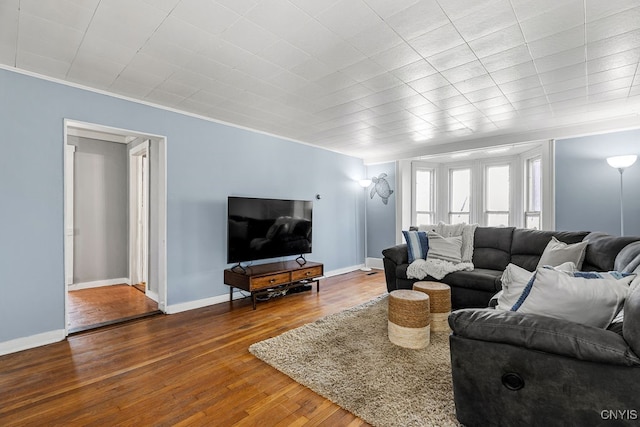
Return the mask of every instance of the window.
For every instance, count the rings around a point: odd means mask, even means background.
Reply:
[[[431,224],[435,224],[434,193],[434,170],[426,168],[416,168],[414,178],[415,186],[415,207],[414,211],[416,216],[415,225]]]
[[[449,175],[449,223],[452,224],[464,222],[470,223],[471,182],[471,169],[466,168],[464,169],[451,169]]]
[[[495,166],[486,166],[485,171],[484,191],[485,197],[485,224],[488,226],[509,226],[510,206],[510,165],[497,165]]]
[[[526,165],[526,195],[525,218],[525,228],[534,229],[541,229],[541,157],[536,157],[527,160]]]

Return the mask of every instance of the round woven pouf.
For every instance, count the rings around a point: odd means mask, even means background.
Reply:
[[[426,347],[430,343],[429,310],[429,296],[424,293],[411,290],[394,290],[389,294],[388,305],[388,335],[391,342],[396,345],[407,348],[418,349]]]
[[[431,318],[430,322],[431,326],[431,331],[436,332],[449,331],[448,317],[451,312],[451,290],[449,286],[440,282],[425,281],[414,283],[413,288],[414,291],[419,291],[429,295],[430,301],[430,308]]]

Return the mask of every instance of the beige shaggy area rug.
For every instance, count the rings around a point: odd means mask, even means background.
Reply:
[[[319,320],[250,346],[249,351],[257,357],[299,382],[374,426],[458,426],[453,399],[448,338],[448,333],[431,333],[431,344],[423,350],[412,350],[399,347],[389,342],[387,334],[387,317],[388,297],[385,295],[364,304]]]

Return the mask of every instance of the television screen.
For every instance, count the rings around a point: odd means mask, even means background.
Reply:
[[[228,197],[228,231],[227,262],[231,263],[311,253],[312,249],[312,201],[267,199],[260,198]]]

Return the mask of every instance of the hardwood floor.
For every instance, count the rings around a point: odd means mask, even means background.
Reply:
[[[68,310],[69,332],[73,333],[87,330],[154,314],[159,313],[157,303],[149,298],[142,292],[133,286],[124,284],[69,291],[68,296]]]
[[[319,294],[315,289],[262,302],[253,311],[250,299],[237,300],[177,314],[155,316],[116,326],[75,335],[62,342],[0,357],[0,426],[54,425],[75,426],[152,426],[230,426],[361,426],[367,424],[353,415],[301,385],[248,353],[251,344],[367,301],[386,292],[383,272],[374,270],[374,274],[358,271],[321,280]]]

